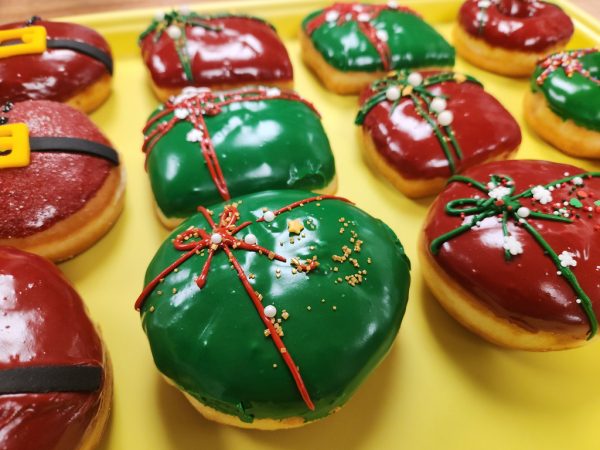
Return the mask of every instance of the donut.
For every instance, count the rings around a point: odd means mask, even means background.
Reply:
[[[415,72],[401,71],[390,73],[384,78],[375,82],[362,93],[360,100],[361,106],[356,118],[356,124],[361,126],[360,135],[364,156],[375,172],[383,175],[398,189],[409,197],[421,197],[434,194],[442,190],[448,177],[485,161],[507,158],[517,150],[521,141],[520,127],[508,111],[491,95],[486,92],[481,83],[472,77],[453,72]]]
[[[0,448],[13,450],[88,449],[96,448],[108,420],[112,398],[112,372],[107,352],[77,293],[54,265],[41,257],[9,247],[0,247],[0,431]]]
[[[489,71],[508,76],[526,77],[531,75],[539,58],[563,49],[573,35],[574,27],[570,18],[558,5],[540,0],[466,0],[459,11],[457,23],[453,31],[453,38],[457,53],[472,64]]]
[[[287,52],[274,27],[264,20],[256,17],[238,14],[202,15],[181,9],[165,13],[159,13],[148,28],[141,34],[138,41],[144,62],[150,74],[153,91],[161,101],[166,101],[170,96],[178,94],[185,86],[202,86],[217,89],[228,89],[248,85],[270,85],[285,88],[291,88],[293,84],[293,68]]]
[[[41,100],[29,100],[13,104],[9,102],[0,106],[0,193],[0,245],[8,245],[39,254],[54,261],[61,261],[72,257],[90,247],[106,233],[118,217],[123,207],[125,178],[123,168],[119,163],[119,156],[109,142],[86,115],[70,106],[63,103]]]
[[[113,61],[110,47],[104,38],[94,30],[78,24],[43,20],[34,15],[29,21],[0,25],[0,104],[28,100],[48,100],[66,103],[84,112],[88,113],[99,107],[110,96],[113,67]],[[17,45],[1,45],[4,43],[17,41]]]
[[[600,172],[592,172],[569,165],[533,160],[510,160],[479,165],[449,179],[448,186],[433,203],[426,219],[419,248],[420,261],[425,280],[434,295],[448,313],[470,330],[491,342],[505,347],[533,351],[544,351],[566,349],[583,345],[597,334],[600,305],[600,285],[598,276],[600,240]]]
[[[408,8],[396,6],[395,2],[390,2],[386,5],[375,5],[352,2],[353,3],[335,3],[331,6],[310,13],[302,22],[300,40],[304,63],[313,71],[327,89],[339,94],[358,94],[372,82],[394,69],[416,69],[452,67],[454,63],[454,49],[429,25],[415,12]]]
[[[202,207],[167,238],[149,265],[145,279],[146,286],[136,302],[156,365],[164,377],[183,392],[190,402],[208,419],[244,428],[273,429],[297,427],[327,416],[340,409],[365,378],[387,353],[398,331],[405,310],[410,280],[410,263],[397,237],[387,226],[342,198],[300,191],[284,190],[255,193],[213,207],[211,212]]]
[[[600,52],[596,49],[580,49],[554,54],[539,62],[532,77],[530,90],[525,94],[524,111],[526,122],[544,139],[562,151],[573,156],[585,158],[600,158]]]
[[[167,228],[174,228],[185,218],[197,212],[197,205],[208,205],[252,192],[273,189],[302,189],[331,194],[336,191],[335,162],[319,114],[313,106],[294,92],[272,87],[252,87],[214,93],[209,89],[188,87],[152,113],[144,129],[145,138],[143,148],[146,155],[146,168],[154,196],[158,217]]]

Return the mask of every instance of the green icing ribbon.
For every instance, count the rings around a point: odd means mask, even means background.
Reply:
[[[417,85],[410,84],[409,79],[410,73],[406,70],[390,72],[385,78],[376,81],[370,86],[374,93],[362,105],[355,119],[355,124],[362,125],[369,112],[377,105],[385,101],[391,101],[390,116],[391,116],[403,98],[410,98],[417,112],[431,127],[441,146],[452,174],[456,172],[456,164],[452,149],[453,149],[457,159],[461,160],[463,156],[460,146],[456,139],[454,131],[450,125],[444,126],[438,123],[437,118],[439,111],[435,111],[431,108],[432,100],[437,97],[447,100],[447,96],[434,94],[426,88],[445,82],[462,82],[466,81],[477,84],[482,85],[478,80],[473,77],[452,72],[443,72],[426,77],[422,82]]]
[[[549,107],[554,113],[565,120],[570,119],[580,126],[600,132],[600,52],[596,49],[583,49],[563,52],[554,54],[538,63],[531,80],[531,91],[536,92],[542,92],[545,97]]]
[[[471,178],[460,175],[455,175],[449,179],[448,184],[455,182],[465,183],[486,194],[488,198],[460,198],[448,202],[445,207],[445,211],[448,215],[455,216],[472,215],[470,221],[432,240],[430,247],[432,254],[438,254],[443,244],[477,226],[482,220],[497,215],[501,220],[503,233],[505,240],[511,236],[508,230],[508,222],[511,218],[521,225],[534,239],[552,260],[558,271],[562,274],[577,296],[577,301],[581,306],[587,316],[590,326],[588,334],[589,340],[598,332],[598,322],[589,297],[580,286],[577,278],[568,265],[563,265],[559,256],[543,237],[529,222],[528,218],[568,223],[573,223],[571,219],[559,215],[549,214],[528,210],[525,213],[519,199],[534,197],[534,191],[540,188],[547,189],[558,184],[569,182],[576,178],[600,178],[600,172],[585,172],[585,173],[569,176],[542,186],[535,186],[515,195],[514,182],[511,177],[502,175],[491,175],[490,182],[487,186]],[[514,255],[505,247],[505,260],[511,260]]]

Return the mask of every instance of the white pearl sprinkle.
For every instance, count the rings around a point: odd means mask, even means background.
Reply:
[[[576,303],[580,304],[582,301],[581,299],[577,298],[576,301]]]
[[[219,244],[222,242],[222,238],[221,234],[217,233],[215,233],[211,235],[211,243],[215,244]]]
[[[478,3],[478,7],[483,8],[489,8],[491,5],[491,1],[489,0],[480,0]]]
[[[370,19],[370,15],[366,13],[360,13],[359,15],[358,13],[357,20],[360,22],[368,22]]]
[[[576,177],[572,179],[573,184],[579,186],[584,184],[583,178],[581,177]]]
[[[334,10],[331,10],[327,12],[325,16],[325,20],[328,22],[334,22],[338,20],[340,16],[338,12]]]
[[[454,117],[452,112],[448,110],[447,110],[440,112],[438,116],[438,123],[442,126],[449,126],[453,121]]]
[[[184,108],[178,108],[174,110],[174,113],[175,117],[182,120],[186,118],[189,114],[189,110],[188,110]]]
[[[182,33],[181,29],[177,26],[175,25],[171,25],[166,29],[168,36],[172,39],[178,39],[181,37]]]
[[[447,109],[447,103],[445,99],[440,97],[437,97],[432,100],[430,108],[434,111],[434,112],[439,113]]]
[[[249,233],[251,234],[247,234],[244,238],[244,242],[249,245],[255,245],[257,242],[257,237],[253,234]]]
[[[277,312],[277,310],[275,306],[273,305],[267,305],[264,309],[264,315],[268,318],[272,318],[276,316]]]
[[[478,11],[476,15],[476,17],[477,21],[482,22],[486,22],[488,19],[488,15],[486,12],[482,11]]]
[[[414,87],[417,87],[421,85],[423,81],[423,78],[421,74],[417,72],[413,72],[411,73],[410,73],[407,79],[408,83]]]
[[[529,208],[525,207],[521,207],[517,209],[517,214],[519,217],[526,218],[530,215],[531,212]]]
[[[400,89],[396,86],[391,86],[386,89],[386,96],[387,100],[392,101],[392,102],[397,100],[401,97],[401,93]]]
[[[274,221],[275,217],[275,214],[271,211],[266,211],[265,213],[264,211],[263,217],[266,222],[270,222]]]

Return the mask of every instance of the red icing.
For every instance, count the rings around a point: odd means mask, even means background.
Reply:
[[[482,222],[482,227],[470,230],[443,245],[435,260],[450,277],[477,297],[498,315],[531,330],[558,330],[584,338],[589,329],[589,322],[581,306],[577,304],[574,290],[565,279],[557,274],[557,268],[541,247],[526,230],[509,221],[509,232],[522,243],[523,253],[515,256],[509,261],[504,260],[502,225],[492,216]],[[597,317],[600,311],[600,214],[594,210],[594,201],[600,198],[600,178],[584,179],[584,186],[578,189],[586,192],[587,197],[579,197],[586,208],[591,207],[593,211],[566,207],[581,215],[571,224],[531,218],[527,219],[559,255],[564,251],[575,252],[577,265],[571,268],[583,290],[591,300]],[[489,182],[490,174],[507,175],[515,180],[515,195],[535,185],[544,185],[564,177],[565,172],[574,175],[586,172],[576,167],[540,161],[506,161],[487,164],[468,170],[465,175],[485,184]],[[462,224],[462,218],[445,214],[445,205],[452,199],[486,195],[467,184],[454,182],[450,184],[433,205],[425,227],[427,243]],[[567,183],[552,192],[553,202],[542,206],[531,198],[520,199],[521,204],[531,209],[551,213],[556,202],[570,201],[578,192],[569,193],[574,184]]]
[[[455,116],[451,125],[463,154],[463,159],[454,158],[457,172],[499,155],[505,154],[517,148],[521,141],[521,134],[519,126],[507,110],[493,97],[485,92],[483,88],[475,83],[467,82],[460,83],[449,81],[428,87],[427,90],[437,95],[442,94],[448,96],[447,107]],[[441,145],[432,128],[417,112],[410,97],[403,97],[390,117],[392,102],[385,100],[374,107],[365,118],[363,127],[370,132],[378,152],[403,177],[409,179],[426,179],[451,176],[451,171]],[[370,88],[361,95],[361,104],[374,93]]]
[[[186,28],[187,50],[190,56],[190,61],[194,79],[193,83],[186,79],[176,49],[174,41],[165,33],[154,43],[155,32],[150,33],[140,43],[143,57],[155,84],[163,88],[175,88],[189,85],[208,86],[227,84],[291,81],[293,77],[292,65],[286,50],[276,32],[268,25],[258,20],[240,17],[211,18],[204,21],[212,26],[223,26],[223,31],[208,30],[199,26]]]
[[[4,58],[0,58],[0,103],[11,101],[15,102],[30,99],[39,99],[59,101],[67,100],[108,73],[106,68],[101,62],[91,57],[72,50],[62,49],[48,49],[42,54],[21,55]],[[46,27],[48,39],[67,39],[87,43],[109,54],[111,50],[104,38],[92,29],[76,24],[57,22],[50,22],[41,20],[34,23]],[[24,22],[1,25],[0,30],[18,28],[25,26]]]
[[[490,7],[485,9],[487,18],[482,27],[478,15],[481,9],[478,5],[480,0],[467,0],[461,7],[458,18],[462,28],[475,37],[482,39],[494,46],[528,52],[541,52],[548,48],[568,41],[574,32],[574,26],[568,15],[558,6],[541,1],[521,0],[496,0]]]
[[[80,298],[55,266],[43,258],[6,247],[0,247],[0,369],[39,365],[103,365],[103,352],[101,342],[92,324],[86,314]],[[63,393],[0,395],[0,447],[13,450],[36,449],[69,449],[76,448],[86,428],[97,412],[100,401],[100,392],[90,393]]]
[[[110,162],[104,159],[88,155],[53,152],[38,153],[32,151],[30,165],[23,168],[0,169],[0,239],[26,237],[47,229],[81,209],[95,194],[102,186],[112,166]],[[69,137],[86,139],[110,146],[110,142],[105,138],[86,115],[64,104],[47,101],[28,101],[15,104],[10,112],[1,114],[9,118],[9,124],[23,122],[28,125],[31,137]]]

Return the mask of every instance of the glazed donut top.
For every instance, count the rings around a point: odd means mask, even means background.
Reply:
[[[54,265],[43,258],[8,247],[0,247],[0,431],[0,448],[14,450],[68,448],[78,448],[87,426],[94,417],[100,402],[100,391],[104,378],[104,359],[102,345],[94,327],[87,316],[81,299]]]
[[[480,165],[451,178],[448,186],[432,206],[425,227],[426,243],[435,260],[450,277],[487,305],[497,315],[534,332],[538,330],[564,332],[583,338],[595,336],[598,325],[596,316],[600,310],[600,254],[600,172],[588,172],[572,166],[541,161],[513,160]]]
[[[514,150],[521,142],[521,133],[518,124],[506,109],[493,97],[484,91],[483,86],[475,78],[454,72],[414,72],[401,71],[390,73],[384,78],[375,82],[360,97],[361,106],[355,122],[368,130],[377,150],[393,168],[409,179],[445,177],[500,154]]]
[[[0,54],[0,103],[23,101],[29,99],[38,99],[60,101],[67,100],[100,79],[104,75],[112,73],[112,59],[110,47],[103,37],[94,30],[78,24],[46,21],[35,16],[27,22],[0,25],[0,40],[2,40],[2,32],[8,30],[25,30],[42,27],[45,31],[45,51],[9,56]],[[9,40],[16,40],[14,36]]]
[[[26,237],[47,229],[78,211],[91,199],[104,183],[112,167],[118,164],[118,157],[108,141],[86,115],[65,104],[41,100],[0,105],[0,131],[14,124],[26,124],[29,133],[30,161],[26,167],[0,168],[0,239]],[[9,155],[6,151],[0,153],[0,162]]]
[[[564,119],[570,119],[579,125],[592,130],[600,131],[600,52],[596,49],[583,49],[562,52],[550,56],[540,61],[536,67],[532,78],[531,87],[533,92],[541,92],[545,97],[549,107],[556,114]]]
[[[334,159],[318,113],[311,104],[292,91],[264,87],[248,88],[213,93],[210,89],[188,87],[178,96],[171,99],[153,113],[144,129],[145,138],[143,150],[146,154],[146,164],[156,201],[161,211],[168,217],[183,218],[195,213],[198,205],[208,205],[240,195],[261,190],[293,188],[306,189],[319,189],[329,185],[335,174]]]
[[[431,26],[426,23],[413,11],[404,7],[398,7],[395,2],[390,2],[386,5],[376,5],[357,3],[335,3],[331,6],[311,13],[302,21],[302,29],[311,40],[318,52],[322,54],[326,61],[335,68],[342,71],[365,71],[370,72],[403,68],[441,67],[454,65],[454,49]]]
[[[168,13],[160,14],[140,36],[139,41],[143,57],[155,84],[161,87],[173,88],[194,85],[210,86],[229,84],[281,82],[293,80],[293,69],[286,50],[272,25],[259,18],[240,14],[201,15],[191,12],[174,10]]]
[[[553,4],[538,0],[466,0],[460,9],[458,20],[463,29],[475,37],[483,39],[493,46],[526,52],[541,52],[549,48],[568,41],[574,32],[574,26],[568,15],[559,7]]]
[[[282,418],[299,416],[311,420],[324,416],[343,404],[388,350],[398,330],[406,305],[409,283],[409,261],[394,233],[383,223],[338,197],[288,190],[262,192],[238,198],[235,203],[216,205],[211,212],[203,208],[171,234],[157,252],[146,273],[146,287],[136,303],[158,369],[181,388],[211,407],[249,422],[256,418]]]

